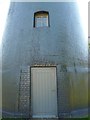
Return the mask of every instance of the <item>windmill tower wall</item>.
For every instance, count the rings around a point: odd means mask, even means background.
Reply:
[[[87,44],[84,35],[78,11],[77,4],[72,2],[68,3],[67,2],[53,3],[39,3],[41,2],[35,3],[22,3],[12,2],[10,8],[8,15],[7,23],[3,38],[3,47],[2,66],[3,66],[2,70],[3,96],[3,117],[24,117],[28,118],[32,117],[32,107],[31,100],[32,102],[31,89],[32,86],[31,81],[31,68],[35,67],[55,67],[56,69],[57,94],[57,117],[64,117],[77,116],[79,112],[73,112],[74,110],[78,111],[79,110],[86,110],[87,108],[87,81],[87,59],[88,55],[87,50]],[[35,21],[34,16],[37,11],[48,11],[49,15],[49,25],[42,27],[34,27]]]

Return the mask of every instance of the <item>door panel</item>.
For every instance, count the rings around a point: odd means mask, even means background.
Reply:
[[[57,91],[56,76],[56,68],[54,67],[33,67],[35,68],[31,68],[31,96],[32,112],[33,117],[41,118],[41,117],[45,118],[46,117],[56,117],[57,115]]]

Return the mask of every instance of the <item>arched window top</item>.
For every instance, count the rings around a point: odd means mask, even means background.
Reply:
[[[49,14],[49,12],[47,11],[38,11],[34,13],[35,15],[38,14]]]
[[[49,12],[45,11],[38,11],[34,13],[34,27],[46,27],[44,26],[48,27],[49,25]]]

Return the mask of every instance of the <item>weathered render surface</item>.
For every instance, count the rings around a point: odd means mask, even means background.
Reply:
[[[30,118],[32,115],[30,100],[31,100],[30,92],[31,88],[30,79],[31,81],[30,68],[32,66],[56,66],[57,70],[57,78],[58,102],[57,100],[58,106],[58,117],[80,117],[80,114],[85,114],[84,110],[88,111],[87,110],[88,104],[88,89],[87,60],[88,55],[87,48],[87,43],[83,33],[82,26],[79,15],[77,5],[76,3],[68,3],[64,2],[58,3],[29,3],[20,3],[12,2],[10,8],[8,15],[7,23],[3,38],[3,54],[2,59],[3,59],[2,63],[3,69],[2,67],[3,98],[3,117],[23,117]],[[43,10],[49,12],[50,22],[50,27],[34,28],[33,27],[34,13],[38,11],[42,11]]]

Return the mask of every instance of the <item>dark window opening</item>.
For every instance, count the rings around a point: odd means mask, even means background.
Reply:
[[[49,19],[49,13],[46,11],[39,11],[35,13],[34,14],[34,27],[46,27],[44,26],[49,27],[50,26]]]

